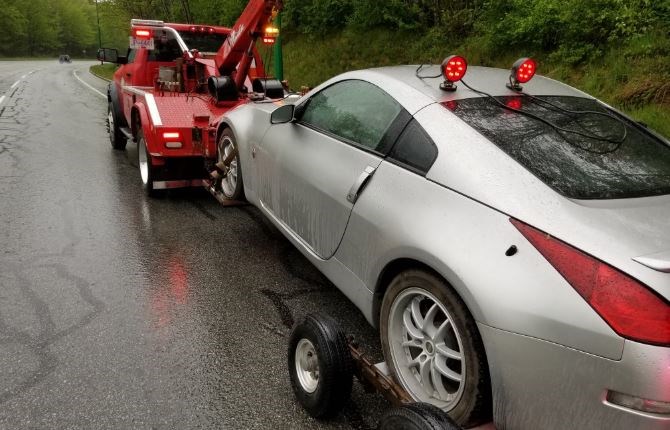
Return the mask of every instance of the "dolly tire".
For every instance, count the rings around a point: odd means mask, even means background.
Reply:
[[[440,409],[428,403],[413,403],[394,408],[385,413],[379,423],[378,430],[461,430],[461,428]]]
[[[344,407],[350,398],[353,379],[353,362],[344,333],[338,325],[331,317],[320,314],[310,314],[294,326],[289,340],[288,353],[288,365],[292,388],[299,402],[312,417],[319,419],[331,418],[337,415]]]

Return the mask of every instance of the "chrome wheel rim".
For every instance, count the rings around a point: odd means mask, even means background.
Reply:
[[[317,389],[319,381],[319,373],[318,356],[312,342],[306,339],[301,339],[296,346],[295,361],[295,368],[297,377],[303,390],[308,393],[313,393]]]
[[[144,185],[148,184],[149,176],[149,164],[145,146],[144,138],[140,138],[138,142],[137,151],[138,149],[138,161],[141,178]]]
[[[393,302],[389,314],[388,339],[393,363],[399,382],[416,401],[429,402],[446,411],[451,410],[458,402],[462,396],[466,377],[466,369],[461,337],[453,322],[453,318],[442,303],[433,295],[424,289],[413,287],[402,292]]]
[[[237,157],[230,162],[229,169],[226,175],[222,180],[221,187],[224,194],[228,197],[233,196],[237,187],[238,171]],[[231,138],[227,136],[224,136],[221,141],[218,153],[219,155],[219,162],[227,158],[234,149],[234,144]]]

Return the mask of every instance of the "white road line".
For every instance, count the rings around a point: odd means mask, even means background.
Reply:
[[[23,74],[25,75],[22,75],[21,79],[25,79],[27,75]]]
[[[5,98],[5,97],[4,95],[0,97],[0,105],[4,102]]]
[[[17,86],[20,82],[20,81],[21,80],[17,81],[13,84],[11,85],[10,89],[12,89]]]
[[[98,94],[102,97],[106,99],[107,97],[108,96],[104,94],[89,84],[84,81],[78,76],[76,71],[73,71],[73,76],[78,80],[84,85],[93,91]]]

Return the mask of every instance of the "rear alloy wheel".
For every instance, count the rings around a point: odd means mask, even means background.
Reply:
[[[430,272],[419,270],[409,270],[398,274],[391,283],[383,299],[380,318],[381,338],[385,358],[397,381],[415,401],[429,403],[447,412],[460,425],[466,426],[480,423],[487,420],[490,414],[490,384],[485,351],[475,323],[461,299],[442,279]]]
[[[156,167],[153,166],[151,162],[151,157],[146,146],[146,141],[141,130],[137,134],[136,141],[137,139],[138,164],[143,188],[147,196],[154,197],[158,196],[158,190],[155,190],[153,184],[156,174]]]
[[[108,111],[107,122],[110,141],[112,148],[116,150],[121,150],[125,149],[127,142],[126,136],[122,133],[118,125],[116,116],[114,112],[113,104],[110,100],[108,103]]]
[[[230,200],[244,200],[244,191],[241,171],[241,167],[239,153],[236,153],[229,165],[225,177],[222,178],[221,189],[225,197]],[[225,129],[222,133],[219,140],[217,149],[217,161],[220,162],[231,156],[232,153],[238,149],[233,131],[229,129]]]

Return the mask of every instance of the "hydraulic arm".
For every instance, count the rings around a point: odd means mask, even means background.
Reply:
[[[216,67],[222,76],[231,76],[239,89],[243,85],[253,58],[251,49],[259,36],[263,34],[265,27],[273,17],[273,13],[278,12],[282,7],[282,0],[251,0],[233,27],[230,34],[226,39],[217,53],[215,60]]]

